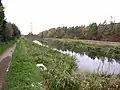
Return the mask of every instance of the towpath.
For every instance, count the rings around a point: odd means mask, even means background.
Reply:
[[[12,59],[12,55],[16,47],[16,44],[13,45],[13,46],[8,49],[2,54],[0,56],[0,90],[2,90],[2,88],[4,83],[5,77],[6,72],[7,74],[7,70],[9,66]]]

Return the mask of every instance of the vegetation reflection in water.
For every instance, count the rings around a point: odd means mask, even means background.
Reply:
[[[80,40],[66,39],[60,39],[46,38],[42,39],[44,40],[39,40],[40,42],[44,44],[50,46],[48,47],[56,48],[60,50],[67,51],[65,50],[73,51],[77,53],[81,53],[86,52],[87,55],[93,59],[95,59],[97,55],[98,58],[106,59],[103,57],[108,57],[108,59],[111,63],[112,59],[116,59],[114,60],[119,61],[120,59],[120,47],[119,43],[104,42],[96,41],[91,41],[87,42],[84,40],[85,41]]]
[[[119,62],[115,61],[115,59],[112,59],[110,62],[109,59],[106,57],[102,59],[101,57],[101,59],[96,57],[95,59],[90,58],[86,53],[78,53],[72,52],[68,50],[65,51],[59,50],[55,48],[52,49],[55,50],[56,50],[64,54],[68,54],[74,57],[75,57],[76,61],[76,66],[77,64],[78,70],[79,70],[83,72],[97,73],[112,74],[119,74],[120,72],[120,70],[117,68],[120,68],[120,66]],[[43,44],[36,40],[34,41],[32,41],[40,45],[46,46],[49,47],[47,45],[43,45]]]

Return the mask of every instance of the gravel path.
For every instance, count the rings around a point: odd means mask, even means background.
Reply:
[[[1,55],[0,56],[0,90],[2,90],[3,82],[4,84],[5,75],[7,71],[8,67],[10,64],[11,58],[12,60],[12,55],[16,47],[16,43],[13,47],[11,47],[7,50]]]

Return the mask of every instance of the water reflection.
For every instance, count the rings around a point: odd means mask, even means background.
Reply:
[[[69,50],[65,51],[59,50],[59,52],[66,54],[70,54],[70,55],[75,57],[76,61],[76,63],[78,67],[79,70],[85,72],[89,72],[94,73],[92,72],[98,73],[113,74],[119,74],[120,73],[120,69],[118,68],[120,68],[120,64],[113,59],[112,58],[111,62],[108,62],[108,58],[104,58],[104,60],[102,59],[98,59],[97,57],[94,59],[91,58],[84,53],[85,54],[81,54],[73,52],[67,51]]]
[[[120,68],[119,70],[120,66],[119,62],[120,64],[120,62],[118,59],[117,61],[113,59],[109,61],[109,59],[105,57],[106,58],[102,58],[98,59],[97,57],[94,59],[90,58],[89,56],[84,53],[77,53],[66,50],[66,51],[59,50],[55,48],[52,49],[55,50],[56,50],[64,54],[68,54],[74,57],[75,57],[77,66],[78,66],[78,70],[80,70],[82,72],[98,73],[113,74],[119,74],[120,72]],[[39,41],[39,45],[43,45],[40,43]],[[38,44],[38,41],[37,42]]]

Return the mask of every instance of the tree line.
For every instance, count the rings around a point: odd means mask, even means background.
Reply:
[[[111,41],[115,41],[120,42],[120,23],[116,23],[111,21],[110,24],[107,24],[105,20],[104,22],[99,24],[98,26],[97,23],[92,23],[87,26],[83,25],[79,26],[67,27],[63,26],[63,27],[52,28],[48,30],[46,30],[38,34],[41,38],[64,38],[79,39],[83,39],[92,40],[96,40]]]
[[[14,24],[6,21],[4,12],[4,8],[2,4],[1,0],[0,1],[0,42],[3,41],[11,40],[17,38],[19,38],[21,35],[21,33],[17,26]]]

